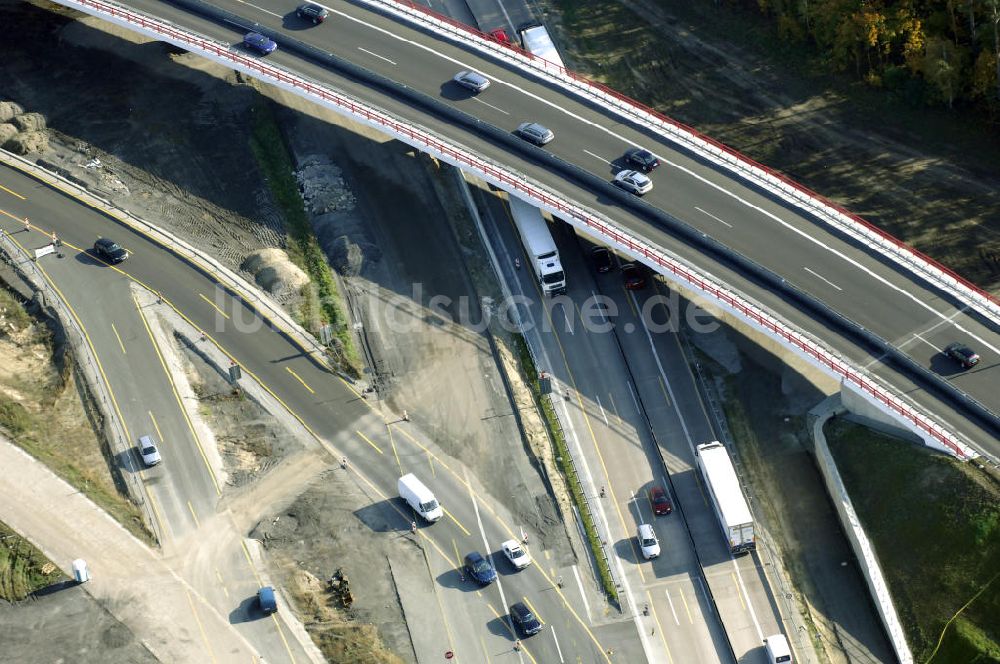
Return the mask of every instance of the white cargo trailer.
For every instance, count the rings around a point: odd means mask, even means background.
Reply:
[[[710,499],[730,548],[733,553],[755,549],[755,543],[753,519],[728,452],[722,443],[716,441],[697,446],[697,461],[702,473]]]
[[[536,24],[522,27],[520,31],[522,46],[526,51],[559,67],[565,69],[565,66],[547,30],[543,25]]]
[[[537,280],[546,295],[552,295],[566,292],[566,281],[556,245],[547,225],[538,208],[510,194],[508,198],[513,219],[517,228],[523,245],[527,253]]]

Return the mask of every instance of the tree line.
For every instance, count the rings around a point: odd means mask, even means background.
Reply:
[[[737,4],[758,10],[775,21],[780,38],[787,42],[814,45],[832,70],[853,73],[869,84],[903,94],[912,103],[941,104],[951,108],[960,105],[981,108],[995,121],[1000,115],[1000,0],[730,0]]]

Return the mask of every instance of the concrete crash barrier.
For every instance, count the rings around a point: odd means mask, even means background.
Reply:
[[[682,124],[610,88],[529,53],[515,46],[499,44],[474,28],[439,14],[427,7],[397,0],[352,0],[418,25],[441,36],[487,54],[569,91],[650,130],[759,187],[890,260],[912,274],[973,309],[996,324],[1000,324],[1000,300],[926,255],[815,192],[692,128]]]
[[[552,213],[598,239],[639,260],[669,278],[720,306],[743,322],[778,341],[824,373],[841,382],[850,384],[864,399],[931,446],[964,459],[976,456],[976,452],[958,438],[938,417],[923,410],[819,341],[793,328],[718,279],[617,226],[614,222],[541,186],[516,171],[483,158],[473,150],[444,139],[358,99],[219,42],[167,22],[103,0],[59,0],[63,4],[156,39],[170,43],[302,97],[391,136],[446,163],[474,173],[483,180]],[[716,243],[706,240],[697,245],[771,285],[780,284],[780,278]],[[694,231],[642,202],[634,202],[647,215],[658,214],[690,237]],[[552,165],[573,178],[594,178],[552,156]],[[825,312],[813,302],[809,312],[820,316]],[[545,160],[544,151],[536,150],[530,156],[537,160]],[[827,317],[839,326],[854,325],[848,321]],[[411,97],[420,103],[428,103],[426,97],[415,94]],[[855,338],[867,339],[854,324]],[[282,40],[295,50],[309,48]],[[365,71],[355,66],[352,75],[363,76]],[[788,291],[797,303],[804,296]],[[517,141],[520,151],[533,149]],[[883,340],[865,341],[887,345]]]
[[[814,455],[827,487],[828,493],[834,505],[844,531],[854,552],[865,581],[887,634],[900,664],[912,664],[914,660],[874,550],[859,520],[827,444],[823,428],[833,411],[819,414],[813,423]]]

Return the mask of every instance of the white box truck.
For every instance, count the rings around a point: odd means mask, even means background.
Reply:
[[[537,280],[545,295],[552,295],[566,292],[566,281],[556,245],[541,212],[537,207],[510,194],[508,198],[513,219]]]
[[[565,66],[546,28],[540,24],[530,24],[521,27],[519,31],[523,49],[536,56],[565,69]]]
[[[716,441],[696,446],[697,461],[702,473],[710,499],[726,538],[731,552],[735,553],[755,549],[754,525],[750,511],[728,452],[722,443]]]
[[[415,511],[423,518],[430,522],[435,522],[443,516],[443,511],[433,493],[413,474],[409,473],[399,478],[397,486],[400,497]]]

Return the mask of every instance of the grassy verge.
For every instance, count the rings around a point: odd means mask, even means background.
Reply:
[[[312,333],[318,334],[320,327],[327,324],[332,326],[336,342],[335,355],[342,369],[353,375],[360,374],[360,361],[342,304],[342,299],[325,256],[315,236],[295,179],[292,160],[270,107],[264,103],[255,106],[251,143],[251,148],[279,209],[288,238],[287,251],[289,258],[311,278],[298,311],[299,322]]]
[[[612,577],[608,563],[603,554],[601,543],[596,524],[586,507],[581,485],[572,463],[567,443],[551,400],[542,397],[538,373],[523,337],[512,335],[518,348],[522,371],[531,390],[534,399],[542,414],[555,450],[555,459],[565,479],[573,501],[579,511],[588,542],[593,552],[604,592],[615,604],[619,603],[618,592]]]
[[[147,527],[140,508],[133,503],[125,490],[117,484],[113,475],[115,464],[114,455],[103,438],[96,434],[77,386],[71,358],[64,358],[61,371],[54,366],[52,340],[49,331],[40,325],[30,328],[33,322],[21,304],[6,289],[0,288],[0,311],[6,311],[4,321],[11,324],[0,335],[0,361],[18,362],[18,371],[13,374],[5,373],[0,385],[0,428],[10,439],[107,512],[137,537],[148,543],[155,543],[154,535]],[[25,363],[21,358],[33,356],[41,358],[37,362]],[[7,334],[16,335],[16,342],[6,339]]]
[[[973,463],[964,464],[837,419],[826,426],[826,435],[842,476],[860,518],[875,548],[916,661],[933,664],[1000,661],[1000,504],[1000,481]]]
[[[65,578],[59,569],[28,541],[4,524],[0,522],[0,598],[12,602],[23,600],[32,593]]]

